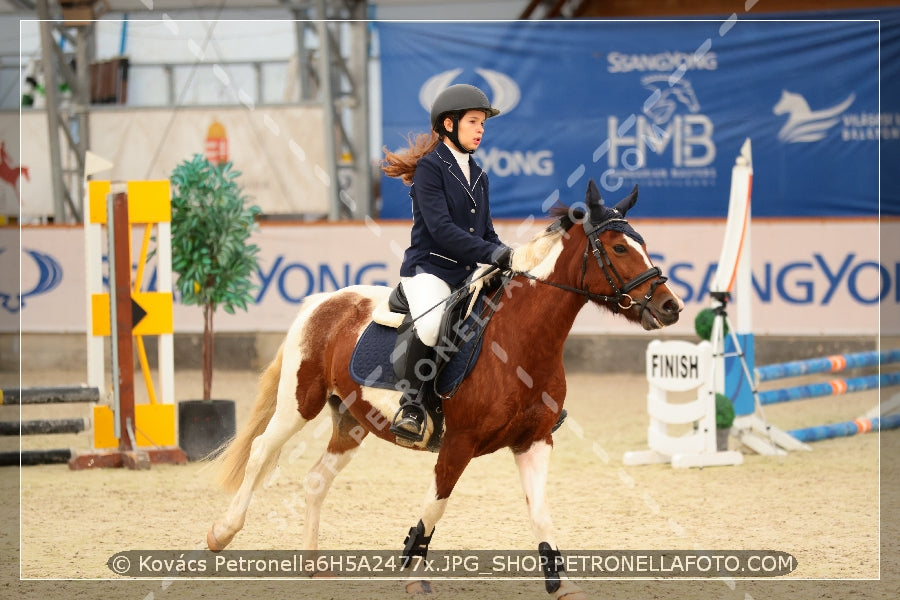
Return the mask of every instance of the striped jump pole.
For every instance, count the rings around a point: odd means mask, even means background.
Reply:
[[[869,419],[861,419],[828,425],[817,426],[792,430],[787,432],[802,442],[810,442],[839,437],[846,437],[858,434],[893,429],[900,427],[900,413]]]
[[[838,372],[848,369],[875,366],[879,364],[890,364],[900,362],[900,348],[881,352],[874,351],[830,356],[769,365],[755,368],[755,372],[758,382],[762,382],[803,375],[821,373]]]
[[[878,388],[900,385],[900,371],[879,375],[873,375],[844,379],[837,379],[826,382],[822,382],[780,389],[758,392],[757,396],[760,404],[765,405],[816,397],[844,394]]]

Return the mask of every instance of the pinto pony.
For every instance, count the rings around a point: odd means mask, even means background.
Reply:
[[[557,218],[528,244],[515,250],[512,264],[515,275],[506,285],[496,311],[485,332],[480,360],[444,406],[445,428],[431,483],[418,523],[410,529],[403,555],[425,557],[430,539],[458,479],[472,459],[507,447],[512,450],[520,475],[542,563],[551,565],[545,573],[546,590],[555,598],[584,596],[558,565],[560,556],[544,494],[554,430],[567,393],[562,348],[578,312],[589,301],[653,331],[676,322],[684,304],[667,286],[659,268],[652,265],[642,238],[624,218],[637,199],[637,187],[613,208],[604,206],[594,181],[589,182],[585,210],[560,207],[551,212]],[[388,429],[402,392],[361,386],[351,378],[348,367],[355,344],[372,319],[373,309],[387,300],[390,289],[373,286],[356,286],[308,297],[273,361],[261,376],[258,395],[248,422],[220,457],[222,486],[236,493],[226,513],[208,530],[207,545],[213,552],[226,548],[243,525],[253,491],[276,462],[283,444],[328,405],[334,425],[326,451],[309,473],[318,483],[308,489],[303,548],[316,551],[320,511],[325,495],[338,472],[346,466],[366,435],[371,434],[391,443],[398,443]],[[430,591],[428,582],[411,581],[407,591]]]

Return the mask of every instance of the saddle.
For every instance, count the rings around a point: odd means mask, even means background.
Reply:
[[[453,292],[447,300],[440,328],[439,340],[435,348],[436,375],[432,380],[434,394],[427,394],[426,408],[433,423],[433,430],[426,447],[433,452],[439,449],[443,431],[443,402],[450,399],[474,367],[480,354],[484,331],[499,302],[499,296],[509,278],[501,275],[491,285],[479,286],[471,284],[469,280]],[[403,288],[398,285],[391,293],[387,301],[373,311],[373,320],[367,327],[357,343],[350,361],[350,375],[359,385],[384,389],[397,390],[394,363],[402,357],[408,338],[414,335],[413,322]]]

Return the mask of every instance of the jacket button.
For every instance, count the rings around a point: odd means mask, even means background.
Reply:
[[[467,266],[466,265],[465,270],[469,271],[471,270],[471,266]]]
[[[470,233],[474,233],[475,231],[475,229],[470,227],[469,229]]]
[[[473,208],[469,211],[473,214],[475,214],[476,210]]]

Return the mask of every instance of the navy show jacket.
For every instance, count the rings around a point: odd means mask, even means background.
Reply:
[[[503,246],[494,229],[490,212],[488,177],[470,155],[469,160],[470,176],[468,184],[451,150],[442,142],[431,152],[420,159],[415,172],[409,194],[412,201],[413,223],[411,231],[411,243],[404,256],[399,275],[406,277],[423,272],[435,275],[453,287],[461,283],[479,263],[491,263],[494,256]]]

